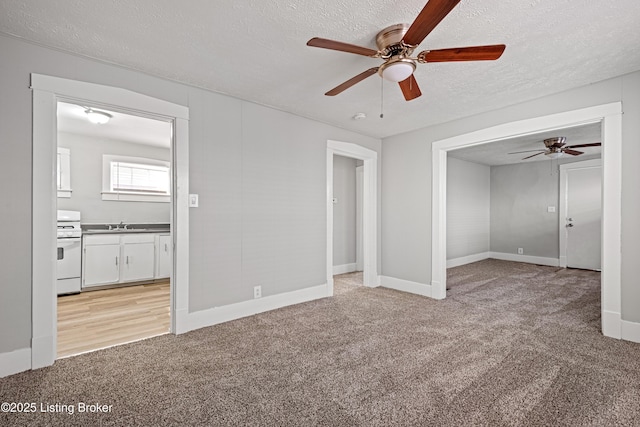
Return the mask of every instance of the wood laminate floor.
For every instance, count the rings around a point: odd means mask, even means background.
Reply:
[[[170,312],[170,290],[168,282],[85,292],[78,294],[58,297],[58,321],[57,354],[58,358],[137,340],[169,332]]]

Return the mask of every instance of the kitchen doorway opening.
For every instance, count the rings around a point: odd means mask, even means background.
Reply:
[[[171,233],[172,122],[128,113],[111,108],[107,109],[92,104],[57,101],[57,107],[57,281],[57,359],[170,333],[170,300],[173,239]]]
[[[31,86],[33,97],[33,145],[32,244],[32,325],[31,370],[53,364],[57,354],[57,223],[57,176],[58,102],[62,102],[162,121],[169,124],[171,130],[169,218],[170,229],[168,242],[174,248],[169,260],[170,270],[169,310],[170,314],[169,331],[175,334],[187,329],[188,307],[188,134],[189,111],[187,107],[119,88],[36,74],[31,74]],[[125,262],[128,254],[130,263],[145,257],[138,252],[126,252],[120,247],[118,264]],[[102,197],[116,197],[107,191],[102,190]],[[126,225],[123,220],[121,224],[108,224],[122,227]],[[112,240],[117,236],[108,235]]]

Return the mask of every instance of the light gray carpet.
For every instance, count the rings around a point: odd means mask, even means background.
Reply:
[[[99,425],[378,426],[548,425],[593,426],[640,425],[640,344],[609,339],[600,334],[599,273],[569,270],[502,261],[488,260],[448,270],[451,287],[446,300],[438,301],[382,288],[373,289],[336,283],[336,296],[266,313],[177,336],[169,335],[59,361],[52,367],[0,379],[0,402],[74,403],[85,402],[113,405],[110,414],[0,414],[0,426],[29,425]]]

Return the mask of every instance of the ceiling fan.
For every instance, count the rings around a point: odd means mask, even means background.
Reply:
[[[307,42],[308,46],[323,48],[361,55],[384,60],[384,64],[369,69],[348,80],[324,94],[333,97],[370,76],[377,73],[383,78],[394,82],[398,82],[405,99],[409,101],[421,96],[421,92],[413,74],[418,63],[491,60],[496,60],[501,56],[506,46],[501,44],[495,45],[464,47],[422,51],[415,56],[412,56],[415,49],[424,39],[461,0],[429,0],[412,24],[398,24],[387,27],[378,33],[376,37],[377,50],[332,40],[314,37]]]
[[[517,154],[537,151],[538,153],[525,157],[522,160],[528,159],[539,155],[544,154],[554,159],[558,158],[565,153],[575,156],[583,154],[582,151],[573,150],[576,148],[580,148],[601,146],[601,142],[575,145],[569,146],[565,146],[566,141],[566,137],[554,137],[543,140],[546,149],[530,150],[508,153],[509,154]]]

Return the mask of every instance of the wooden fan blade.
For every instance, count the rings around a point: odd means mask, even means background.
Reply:
[[[593,143],[583,144],[573,145],[565,147],[566,148],[570,149],[575,148],[581,148],[588,147],[601,146],[601,143],[599,142],[597,143]]]
[[[403,42],[412,46],[418,46],[424,39],[446,16],[461,0],[429,0],[425,6],[413,22],[403,38]]]
[[[413,74],[411,76],[404,80],[398,83],[401,89],[406,101],[409,101],[419,97],[422,95],[416,80]]]
[[[566,149],[561,150],[565,153],[576,156],[577,155],[583,154],[583,152],[566,148]]]
[[[375,50],[364,47],[359,46],[337,41],[326,39],[316,37],[309,40],[307,43],[308,46],[323,48],[361,55],[365,56],[374,57],[379,53]]]
[[[544,154],[544,151],[524,158],[522,160],[528,159],[539,155],[542,154]]]
[[[499,45],[492,45],[454,48],[425,51],[424,54],[420,53],[420,58],[425,60],[427,62],[443,62],[468,61],[497,60],[502,54],[507,46],[501,44]]]
[[[334,96],[340,93],[363,80],[372,75],[377,73],[379,67],[375,67],[367,70],[348,80],[327,92],[325,95],[330,96]]]
[[[526,151],[512,152],[506,154],[519,154],[524,153],[537,151],[544,152],[547,150],[524,150]]]

